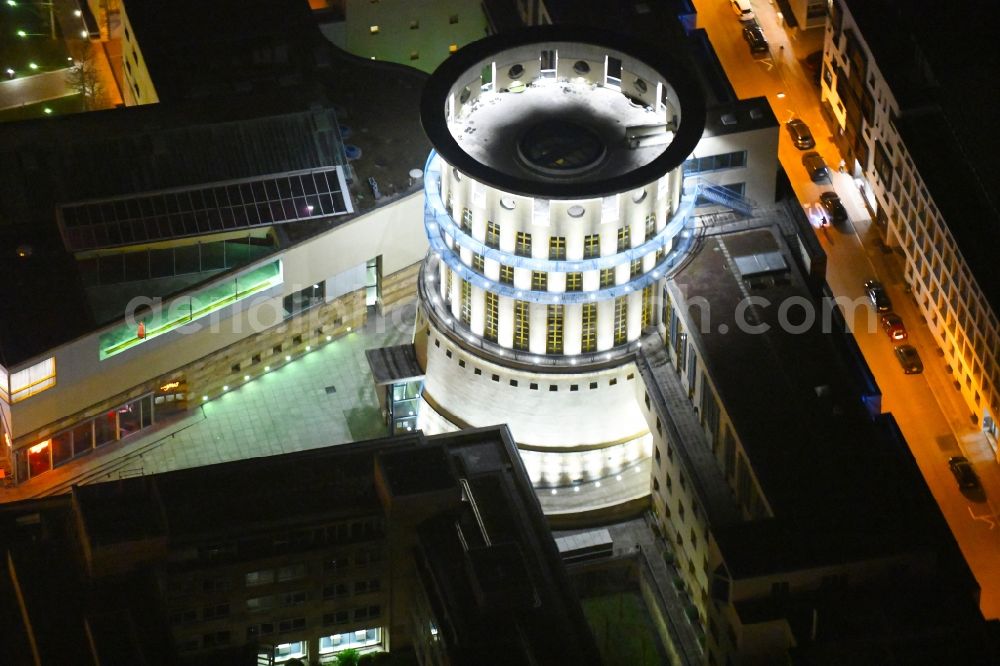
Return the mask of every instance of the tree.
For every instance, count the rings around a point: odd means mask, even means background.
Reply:
[[[67,73],[67,82],[70,87],[83,97],[84,110],[93,110],[106,107],[104,87],[97,70],[96,56],[92,42],[86,41],[71,49],[74,63]]]
[[[357,666],[361,654],[355,649],[349,648],[338,653],[336,662],[337,666]]]

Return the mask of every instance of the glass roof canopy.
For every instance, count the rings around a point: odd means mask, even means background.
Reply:
[[[338,166],[208,184],[192,188],[181,188],[133,196],[63,205],[56,210],[66,249],[73,252],[116,247],[274,225],[353,212],[342,169]]]

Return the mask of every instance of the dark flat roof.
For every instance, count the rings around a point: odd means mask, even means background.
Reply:
[[[872,549],[904,548],[921,542],[920,529],[902,530],[901,525],[931,524],[942,520],[897,428],[867,414],[848,365],[844,364],[846,335],[835,326],[824,332],[821,306],[816,304],[816,320],[802,331],[784,330],[778,316],[782,302],[792,298],[817,303],[798,267],[798,259],[784,240],[782,228],[791,209],[778,205],[755,210],[757,217],[741,230],[708,232],[699,251],[673,279],[688,301],[705,298],[706,308],[694,301],[686,333],[696,338],[709,374],[744,448],[750,466],[778,523],[755,530],[756,522],[717,535],[727,561],[734,569],[749,573],[761,567],[781,566],[782,558],[800,564],[815,557],[843,558]],[[740,279],[735,257],[779,251],[790,270],[775,277]],[[764,332],[745,332],[737,318],[738,306],[748,296],[763,297],[768,305],[752,308],[747,324],[770,327]],[[802,306],[789,309],[788,321],[800,323]],[[839,538],[822,539],[823,534],[838,534]],[[782,538],[786,531],[802,538]],[[826,542],[825,551],[812,545]]]
[[[414,345],[410,343],[389,347],[369,349],[365,352],[376,385],[380,386],[422,377],[424,373],[417,360]]]
[[[504,426],[463,431],[429,438],[431,443],[448,441],[448,451],[459,477],[467,480],[469,499],[457,513],[439,515],[419,528],[419,548],[425,564],[423,574],[432,607],[443,625],[440,634],[454,663],[484,665],[519,663],[552,664],[596,664],[599,660],[596,644],[571,586],[552,536],[508,430]]]
[[[310,68],[303,84],[285,81],[207,97],[0,125],[0,274],[7,276],[0,284],[0,363],[10,368],[96,329],[100,318],[90,311],[74,258],[64,248],[54,213],[60,204],[345,163],[342,135],[363,153],[347,167],[356,214],[376,207],[367,186],[367,177],[376,177],[383,195],[379,205],[420,186],[407,173],[425,162],[429,146],[419,127],[419,93],[426,74],[410,68],[351,56],[324,42],[316,47],[304,42],[323,63]],[[353,216],[282,225],[283,248],[301,242]],[[157,16],[169,14],[177,5],[156,5]],[[16,248],[30,245],[31,257],[17,258]],[[240,4],[243,13],[267,3]],[[245,81],[236,70],[229,75],[233,82]]]
[[[137,42],[161,101],[232,91],[252,80],[262,82],[271,79],[302,77],[311,64],[310,50],[302,48],[303,43],[320,44],[323,38],[306,1],[294,0],[271,0],[248,3],[243,0],[170,0],[169,4],[158,0],[129,0],[123,8],[133,29],[132,41]]]

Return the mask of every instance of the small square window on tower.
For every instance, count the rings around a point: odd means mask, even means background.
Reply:
[[[451,53],[455,53],[458,49],[458,45],[453,43],[449,45],[449,52]]]
[[[369,28],[370,34],[378,34],[379,32],[379,26],[377,25],[371,25]]]
[[[411,51],[409,56],[410,60],[415,60],[419,59],[419,52],[417,51]]]
[[[419,29],[419,21],[417,20],[413,20],[410,22],[410,26],[409,26],[411,30],[418,29]]]
[[[449,24],[457,24],[459,20],[459,18],[457,14],[455,15],[450,15],[449,20]]]

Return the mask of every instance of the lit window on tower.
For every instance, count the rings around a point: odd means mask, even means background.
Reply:
[[[547,282],[548,274],[544,271],[532,271],[532,289],[538,291],[547,291]]]
[[[547,326],[546,349],[546,354],[559,354],[563,352],[564,305],[559,304],[551,304],[547,306]]]
[[[549,243],[549,260],[565,260],[566,256],[566,241],[565,237],[559,236],[551,236]]]
[[[498,248],[500,241],[500,228],[498,224],[488,220],[486,228],[485,244],[492,248]]]
[[[531,248],[532,242],[531,233],[528,232],[516,231],[515,254],[520,256],[531,257]]]
[[[655,214],[650,214],[646,216],[645,225],[645,238],[647,241],[651,239],[655,236],[656,230],[656,218]]]
[[[513,347],[518,350],[528,350],[529,346],[530,321],[529,304],[525,301],[515,300],[514,305],[514,324]]]
[[[463,323],[468,326],[471,320],[471,286],[470,282],[466,280],[462,280],[461,289],[460,316]]]
[[[600,234],[589,234],[584,237],[584,245],[583,258],[594,258],[600,256]]]
[[[592,352],[596,351],[597,332],[597,303],[585,303],[582,308],[581,349],[584,352]]]
[[[652,324],[653,287],[652,283],[643,289],[642,297],[641,326],[644,329],[648,327]]]
[[[498,338],[498,294],[487,291],[485,294],[485,308],[484,337],[491,341],[496,342]]]
[[[566,274],[566,292],[582,291],[582,272],[572,272]]]
[[[512,266],[506,265],[501,264],[499,272],[499,281],[504,284],[513,284],[514,280],[514,269]]]
[[[627,224],[626,226],[619,228],[617,234],[617,250],[620,252],[631,248],[631,241],[630,228]]]
[[[612,286],[615,284],[615,268],[600,269],[600,287],[604,288]]]
[[[624,344],[627,339],[627,296],[620,296],[615,299],[614,306],[614,322],[613,326],[614,334],[614,345]]]

